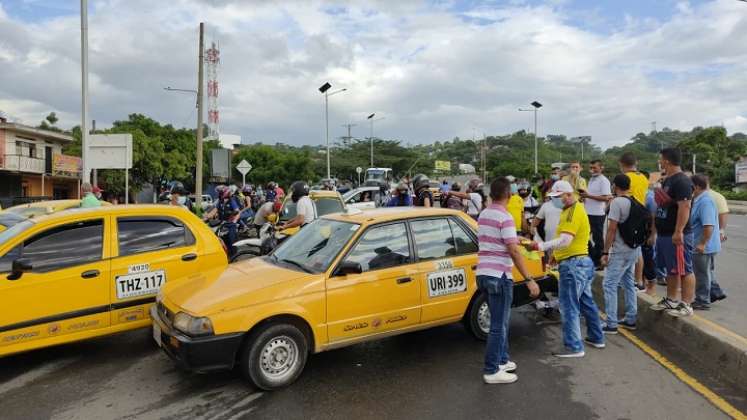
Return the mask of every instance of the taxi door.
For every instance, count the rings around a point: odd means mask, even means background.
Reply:
[[[0,313],[0,354],[33,348],[42,340],[60,337],[64,342],[64,336],[109,327],[109,304],[108,281],[110,269],[109,254],[110,233],[108,217],[86,219],[64,222],[31,231],[17,238],[6,253],[0,257]],[[31,268],[19,276],[11,273],[12,261],[22,258]]]
[[[478,246],[475,237],[468,232],[462,224],[451,218],[429,218],[410,221],[418,262],[418,270],[423,286],[421,290],[422,308],[422,323],[457,318],[463,316],[476,287],[475,276]]]
[[[174,216],[144,215],[117,215],[114,230],[117,240],[114,244],[111,272],[110,292],[112,304],[111,323],[115,325],[149,319],[148,311],[162,285],[168,281],[177,281],[197,272],[201,262],[201,258],[195,237],[187,225]]]
[[[336,342],[398,329],[418,324],[420,320],[420,283],[417,278],[417,269],[412,258],[412,250],[405,222],[400,222],[369,227],[360,237],[339,264],[359,264],[362,272],[344,275],[340,274],[331,276],[327,281],[327,309],[329,342]]]

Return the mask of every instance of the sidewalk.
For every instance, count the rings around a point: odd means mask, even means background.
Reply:
[[[747,202],[745,201],[728,200],[728,204],[729,208],[731,214],[738,215],[747,215]]]

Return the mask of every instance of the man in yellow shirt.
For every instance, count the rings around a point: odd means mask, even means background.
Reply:
[[[598,349],[605,348],[605,343],[599,311],[592,295],[591,286],[594,275],[594,265],[588,254],[588,245],[590,234],[590,226],[588,217],[583,205],[575,197],[575,190],[571,184],[565,181],[557,181],[549,193],[554,206],[563,208],[555,239],[540,243],[533,242],[528,246],[534,250],[554,250],[553,257],[559,262],[559,300],[562,319],[562,328],[565,350],[553,355],[564,358],[579,358],[585,356],[584,343]],[[586,337],[582,339],[580,321],[581,314],[585,318],[587,329]]]
[[[563,177],[562,180],[567,182],[573,187],[575,199],[578,201],[580,197],[580,193],[587,191],[587,183],[585,179],[580,176],[581,168],[580,162],[576,161],[571,161],[569,168],[569,174]]]
[[[517,233],[521,233],[525,231],[524,228],[526,224],[523,219],[524,207],[524,201],[518,194],[512,192],[507,204],[506,209],[513,218]]]

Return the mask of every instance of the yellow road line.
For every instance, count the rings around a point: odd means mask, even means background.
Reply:
[[[744,337],[724,327],[719,324],[705,318],[696,314],[692,317],[696,322],[700,322],[705,324],[712,328],[741,342],[747,345],[747,338]]]
[[[715,406],[734,419],[743,420],[747,420],[747,415],[746,415],[691,376],[641,340],[630,331],[620,328],[619,333],[628,339],[661,365],[670,371],[680,380],[697,392],[702,395]]]

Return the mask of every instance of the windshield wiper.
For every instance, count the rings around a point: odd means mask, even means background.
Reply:
[[[288,259],[281,259],[280,262],[282,262],[290,264],[297,267],[303,271],[307,273],[312,274],[313,272],[305,266],[302,264],[296,261]]]

